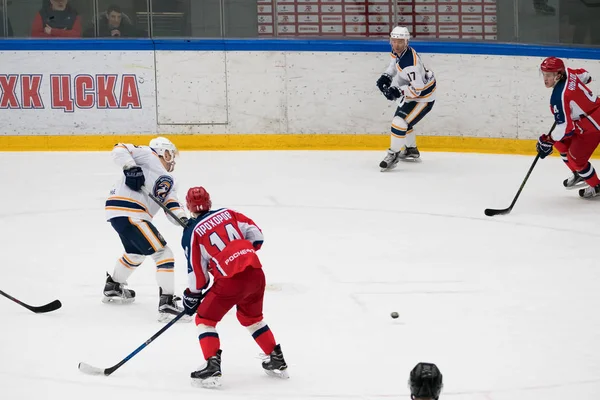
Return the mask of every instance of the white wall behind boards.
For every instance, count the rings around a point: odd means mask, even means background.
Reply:
[[[105,52],[83,51],[0,52],[0,115],[4,122],[1,135],[41,135],[167,133],[305,133],[378,134],[387,132],[396,106],[380,94],[374,83],[389,63],[388,53],[312,52],[133,51]],[[420,135],[520,138],[532,139],[547,131],[552,123],[549,107],[550,90],[545,89],[539,69],[540,57],[439,54],[421,54],[427,66],[434,71],[438,82],[436,103],[429,116],[419,123],[417,131]],[[596,79],[591,86],[597,93],[600,88],[600,60],[566,60],[568,66],[587,68]]]

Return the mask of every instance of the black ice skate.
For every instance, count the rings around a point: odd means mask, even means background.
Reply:
[[[216,355],[208,359],[206,365],[203,369],[196,371],[192,372],[191,375],[192,385],[205,388],[215,388],[221,386],[220,379],[222,375],[221,370],[221,355],[222,351],[219,349]]]
[[[563,183],[564,187],[569,190],[582,188],[586,186],[587,186],[587,184],[583,178],[576,172],[574,172],[572,176],[564,180]]]
[[[400,158],[401,154],[401,152],[396,152],[392,151],[394,150],[388,149],[387,154],[384,159],[380,162],[379,166],[380,166],[382,172],[395,168]]]
[[[588,186],[587,188],[581,189],[579,191],[579,196],[583,198],[592,198],[598,196],[600,193],[600,185],[598,185],[594,187]]]
[[[119,283],[114,281],[111,276],[107,272],[107,277],[103,293],[104,295],[102,301],[106,303],[129,304],[135,301],[135,291],[125,288],[128,283]]]
[[[159,288],[159,294],[160,296],[158,310],[158,322],[167,322],[171,320],[185,310],[182,307],[178,306],[177,301],[181,301],[180,297],[170,294],[163,294],[162,289],[163,288]],[[191,321],[191,317],[186,315],[180,319],[180,321],[187,322]]]
[[[420,153],[417,147],[406,147],[402,152],[402,159],[409,159],[416,160],[420,158]]]
[[[267,374],[267,375],[285,379],[289,378],[287,370],[288,367],[283,356],[281,348],[279,344],[277,344],[266,360],[262,364],[263,368]]]

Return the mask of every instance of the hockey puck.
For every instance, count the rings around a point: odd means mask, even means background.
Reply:
[[[399,316],[400,315],[396,312],[393,312],[390,314],[393,319],[397,319]]]

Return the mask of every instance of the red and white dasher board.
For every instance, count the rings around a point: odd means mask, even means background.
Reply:
[[[496,0],[276,0],[257,0],[258,14],[258,36],[363,36],[375,37],[388,35],[395,22],[399,25],[407,27],[415,38],[426,38],[497,40],[497,25]]]

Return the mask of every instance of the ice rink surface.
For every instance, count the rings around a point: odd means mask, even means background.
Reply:
[[[104,368],[114,365],[162,327],[156,320],[158,293],[153,262],[149,258],[128,281],[139,297],[129,306],[104,305],[101,301],[104,279],[122,253],[120,241],[104,217],[104,200],[120,172],[107,153],[1,153],[0,162],[5,188],[0,218],[3,264],[0,270],[0,289],[35,306],[60,298],[64,308],[40,316],[0,297],[0,399],[106,400],[116,398],[155,400],[215,399],[226,400],[409,399],[407,380],[410,369],[419,361],[435,362],[444,374],[445,387],[440,400],[596,399],[600,390],[600,312],[598,249],[600,238],[600,201],[579,199],[576,191],[565,191],[561,183],[570,173],[556,157],[539,161],[511,215],[486,218],[483,209],[508,207],[534,157],[424,152],[421,163],[400,163],[396,170],[382,174],[377,165],[386,153],[382,152],[183,152],[175,169],[181,201],[190,186],[203,185],[211,193],[214,207],[229,207],[249,215],[263,230],[266,237],[261,256],[269,284],[265,302],[265,318],[283,349],[291,378],[286,381],[267,377],[261,370],[258,347],[231,312],[218,326],[223,352],[223,387],[213,391],[191,387],[188,374],[203,364],[194,323],[178,323],[108,378],[87,376],[76,369],[80,361]],[[185,289],[186,273],[179,229],[159,214],[154,221],[176,254],[176,290]],[[389,318],[392,311],[399,312],[398,320]]]

